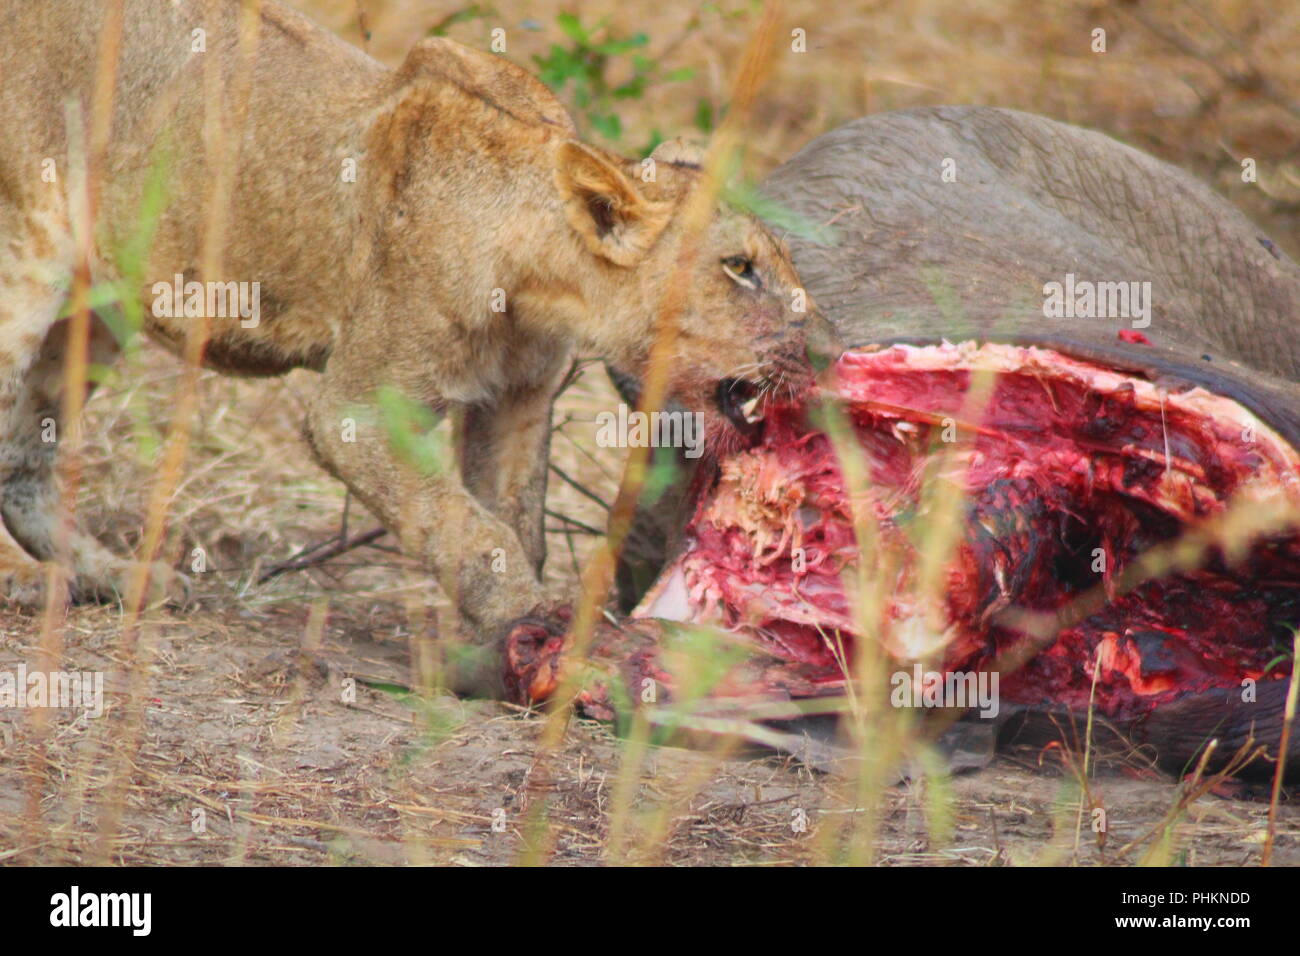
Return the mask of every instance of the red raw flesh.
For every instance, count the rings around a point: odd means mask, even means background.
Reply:
[[[944,345],[848,353],[839,363],[837,392],[852,422],[870,473],[865,506],[876,520],[881,551],[896,578],[884,592],[893,596],[879,632],[885,650],[904,667],[916,660],[941,661],[945,670],[978,671],[1027,638],[997,619],[1003,607],[1054,612],[1099,582],[1092,568],[1094,547],[1105,548],[1110,581],[1141,552],[1222,511],[1235,495],[1281,504],[1296,500],[1300,461],[1293,449],[1239,405],[1196,388],[1179,393],[1047,350],[998,345]],[[841,689],[845,679],[827,636],[839,635],[851,659],[857,630],[839,574],[858,559],[845,485],[830,441],[807,424],[803,408],[770,408],[759,445],[724,460],[718,486],[702,500],[688,530],[688,548],[662,580],[685,581],[685,609],[667,610],[661,583],[636,613],[725,626],[793,665],[829,693]],[[1289,676],[1289,662],[1269,667],[1289,640],[1287,628],[1300,621],[1300,538],[1292,535],[1265,538],[1231,566],[1215,554],[1203,569],[1147,582],[1066,631],[1017,672],[1001,676],[1003,701],[1084,711],[1088,704],[1098,646],[1104,647],[1096,690],[1096,709],[1112,718],[1133,718],[1184,692]],[[943,474],[966,493],[964,528],[946,572],[944,620],[936,629],[915,604],[916,551],[906,527],[936,455],[947,456]],[[947,418],[956,443],[940,442]],[[795,571],[795,548],[803,548],[804,567]]]

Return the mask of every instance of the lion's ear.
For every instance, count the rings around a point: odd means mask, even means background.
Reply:
[[[627,175],[595,151],[575,141],[566,141],[557,146],[555,176],[556,186],[564,200],[567,220],[593,252],[620,266],[631,266],[637,263],[653,245],[671,218],[672,204],[647,199]]]

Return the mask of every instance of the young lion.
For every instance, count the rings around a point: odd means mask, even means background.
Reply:
[[[580,143],[563,107],[539,81],[507,61],[439,38],[418,43],[395,73],[278,3],[266,2],[256,20],[232,0],[208,18],[208,3],[126,0],[91,267],[93,282],[118,281],[123,271],[116,252],[137,237],[146,187],[165,169],[168,201],[153,232],[144,275],[145,331],[178,353],[197,318],[167,307],[173,283],[258,283],[257,316],[211,317],[204,365],[232,374],[266,376],[305,366],[322,374],[305,429],[314,453],[438,578],[482,641],[500,637],[507,624],[542,604],[543,512],[552,395],[575,350],[597,353],[631,376],[645,374],[658,306],[677,273],[685,236],[681,212],[702,176],[676,145],[658,153],[652,182],[639,164]],[[42,420],[58,418],[67,320],[59,319],[76,259],[78,164],[92,126],[104,6],[92,0],[0,0],[0,76],[4,76],[0,138],[0,588],[14,603],[40,601],[45,563],[56,556],[54,446],[41,441]],[[776,381],[809,382],[809,343],[830,347],[834,336],[810,302],[806,314],[791,311],[798,280],[782,245],[751,217],[719,207],[698,242],[670,361],[672,395],[702,413],[715,440],[757,414],[753,399]],[[439,414],[463,408],[461,472],[420,473],[398,458],[381,426],[363,411],[387,385]],[[119,593],[127,564],[84,534],[73,535],[68,575],[78,598]],[[96,317],[90,343],[91,362],[111,362],[118,343]],[[220,275],[203,275],[206,236],[219,235]]]

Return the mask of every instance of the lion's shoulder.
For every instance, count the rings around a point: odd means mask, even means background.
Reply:
[[[411,49],[396,76],[397,82],[403,85],[421,78],[450,84],[504,113],[526,124],[545,124],[568,136],[576,136],[577,132],[570,115],[552,92],[534,76],[501,56],[481,51],[445,38],[435,37],[422,40]]]

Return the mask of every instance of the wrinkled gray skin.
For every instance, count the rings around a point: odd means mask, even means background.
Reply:
[[[1029,114],[983,107],[941,107],[894,112],[860,119],[819,137],[773,173],[764,185],[764,193],[808,223],[833,226],[835,240],[821,245],[793,233],[785,236],[803,282],[850,347],[896,341],[993,340],[1042,345],[1177,386],[1198,384],[1243,403],[1290,441],[1300,445],[1300,269],[1234,207],[1184,172],[1102,135]],[[1134,740],[1154,747],[1162,764],[1175,769],[1186,763],[1211,735],[1219,737],[1218,754],[1231,754],[1255,724],[1256,741],[1276,747],[1286,682],[1261,685],[1259,702],[1242,706],[1235,695],[1216,692],[1183,698],[1126,730]],[[1153,317],[1143,332],[1152,345],[1123,343],[1116,334],[1133,323],[1118,319],[1050,319],[1043,317],[1044,283],[1064,282],[1066,273],[1096,281],[1151,281]],[[632,580],[647,580],[672,543],[690,502],[675,508],[663,503],[639,519],[632,554],[619,575],[624,606],[636,603]],[[1042,714],[1020,727],[1022,734],[1042,730]],[[942,180],[945,159],[952,159],[956,182]]]
[[[816,139],[773,173],[763,187],[770,197],[814,224],[832,223],[838,240],[823,246],[788,235],[799,276],[851,346],[897,340],[993,338],[1059,346],[1072,354],[1162,378],[1198,383],[1244,402],[1295,443],[1300,441],[1300,411],[1295,383],[1300,376],[1300,339],[1293,330],[1300,313],[1300,269],[1237,210],[1184,172],[1100,134],[1021,112],[979,107],[941,107],[894,112],[854,121]],[[1042,314],[1044,283],[1064,280],[1067,272],[1079,279],[1151,281],[1153,306],[1150,326],[1142,330],[1153,346],[1124,344],[1116,333],[1130,324],[1116,319],[1047,319]],[[941,181],[942,162],[952,158],[957,181]]]

